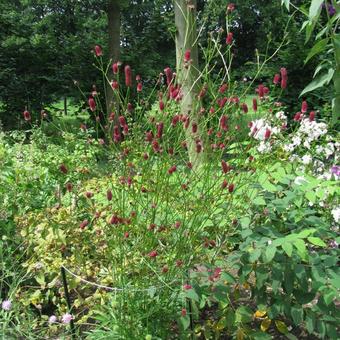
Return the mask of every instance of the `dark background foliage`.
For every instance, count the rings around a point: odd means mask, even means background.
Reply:
[[[0,119],[7,128],[16,127],[16,122],[25,108],[29,109],[34,116],[47,105],[66,97],[75,102],[85,101],[75,83],[76,80],[86,95],[90,92],[93,84],[101,85],[97,70],[93,66],[93,45],[100,44],[103,48],[105,61],[108,42],[106,6],[106,1],[26,0],[2,0],[0,5]],[[121,1],[121,61],[132,65],[135,74],[141,74],[146,86],[151,85],[166,66],[174,67],[175,63],[174,24],[171,0],[135,0],[133,1]],[[233,21],[235,42],[234,75],[236,80],[254,76],[256,68],[256,48],[262,58],[266,51],[270,54],[282,41],[289,15],[281,6],[280,1],[252,0],[235,0],[236,9]],[[286,33],[289,44],[285,44],[278,55],[263,70],[260,81],[271,82],[273,74],[284,66],[289,70],[289,87],[283,99],[292,112],[299,108],[295,107],[298,94],[312,78],[315,62],[304,66],[303,62],[308,52],[308,46],[304,46],[304,38],[300,31],[302,18],[297,14],[291,21]],[[202,46],[206,45],[209,32],[217,30],[225,26],[225,2],[198,0],[199,26],[204,25],[200,39]],[[322,98],[316,94],[313,100],[316,107]],[[296,5],[302,5],[304,1],[296,0]]]

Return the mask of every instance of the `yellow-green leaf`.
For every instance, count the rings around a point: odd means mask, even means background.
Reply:
[[[271,320],[269,318],[265,318],[261,323],[260,327],[261,329],[261,331],[266,332],[270,326],[271,324]]]
[[[307,240],[314,245],[322,247],[326,247],[327,245],[324,241],[317,237],[308,237]]]
[[[276,327],[280,333],[284,334],[288,333],[288,329],[286,325],[283,321],[277,320],[275,322]]]

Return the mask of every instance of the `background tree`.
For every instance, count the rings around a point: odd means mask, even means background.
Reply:
[[[187,130],[187,142],[190,161],[195,169],[202,164],[204,155],[204,149],[199,116],[198,111],[199,110],[197,100],[200,86],[199,75],[197,36],[196,18],[197,4],[196,0],[186,1],[188,0],[174,0],[174,5],[176,32],[176,81],[179,85],[182,93],[181,106],[181,113],[190,119],[190,124]],[[195,134],[192,127],[194,123],[199,126]]]

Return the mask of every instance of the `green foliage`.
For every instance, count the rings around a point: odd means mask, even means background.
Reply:
[[[202,317],[197,311],[191,314],[201,325],[195,328],[199,334],[213,333],[216,338],[222,334],[237,335],[241,332],[251,339],[257,339],[256,327],[260,327],[264,333],[274,324],[278,332],[294,338],[290,331],[294,333],[297,327],[305,327],[310,334],[318,333],[322,338],[336,339],[336,328],[340,318],[336,305],[336,300],[339,296],[339,272],[336,259],[337,248],[332,246],[333,241],[339,242],[339,238],[334,230],[329,227],[329,216],[321,214],[322,210],[316,206],[309,204],[310,193],[316,190],[325,190],[329,192],[328,201],[331,202],[338,193],[335,182],[324,182],[308,176],[308,185],[295,184],[296,175],[292,167],[277,163],[268,169],[269,175],[255,185],[253,204],[249,205],[249,213],[240,220],[240,228],[235,234],[240,237],[238,250],[233,250],[224,260],[216,262],[220,267],[217,271],[212,268],[201,266],[192,271],[190,278],[191,289],[183,293],[195,308],[204,309],[214,306],[214,319],[209,318],[202,326]],[[238,306],[240,295],[247,295],[248,290],[257,307],[256,311],[242,305]]]

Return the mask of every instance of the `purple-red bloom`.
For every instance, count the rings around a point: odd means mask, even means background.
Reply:
[[[67,174],[68,170],[66,166],[63,164],[62,163],[59,167],[59,169],[62,173]]]
[[[288,80],[287,72],[286,68],[282,68],[280,69],[281,79],[281,88],[284,89],[287,87],[287,78]]]
[[[253,101],[253,111],[256,112],[257,110],[257,99],[255,98],[254,97],[252,103]]]
[[[189,62],[191,59],[191,50],[189,49],[187,49],[184,54],[184,60],[185,62]]]
[[[164,72],[166,76],[167,81],[167,85],[170,85],[171,82],[173,77],[173,74],[170,68],[171,67],[168,67],[164,69]]]
[[[128,65],[126,65],[124,69],[125,77],[125,83],[127,87],[131,87],[132,86],[132,82],[131,67]]]
[[[227,45],[231,45],[233,41],[233,33],[231,32],[230,31],[227,35],[226,39],[226,43]]]
[[[229,3],[227,6],[227,12],[230,13],[234,11],[235,9],[235,4],[233,3]]]
[[[96,109],[96,103],[93,97],[91,97],[88,99],[88,103],[91,111],[94,112]]]
[[[25,110],[23,113],[24,119],[26,121],[30,121],[31,120],[31,116],[29,111]]]
[[[119,66],[118,62],[114,63],[113,62],[112,69],[114,74],[117,74],[119,70]]]
[[[275,74],[273,79],[273,83],[276,85],[280,83],[280,78],[281,80],[280,74]]]
[[[148,257],[155,258],[158,254],[156,250],[155,250],[151,251],[148,255],[150,256]]]
[[[103,52],[102,54],[102,50],[101,46],[97,45],[94,47],[94,50],[97,57],[102,56]]]

